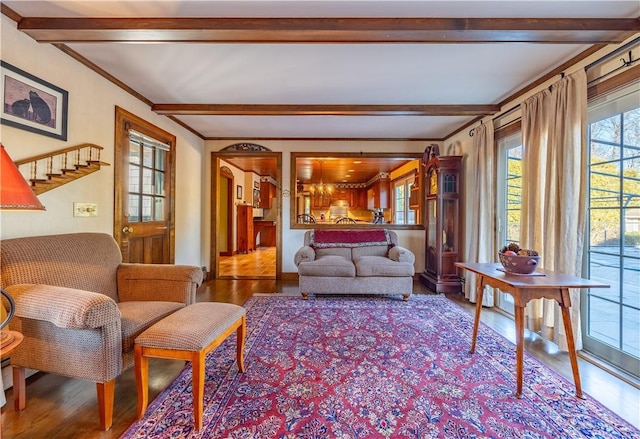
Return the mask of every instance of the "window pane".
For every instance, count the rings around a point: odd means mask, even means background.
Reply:
[[[155,171],[155,194],[158,195],[164,196],[165,194],[165,180],[165,176],[164,172]]]
[[[620,323],[619,306],[618,304],[592,297],[589,297],[589,304],[590,310],[589,317],[589,335],[594,338],[612,346],[617,348],[620,344]]]
[[[130,142],[129,161],[130,163],[139,164],[140,164],[140,144],[135,142]]]
[[[616,144],[620,144],[621,130],[621,119],[619,115],[617,115],[592,123],[590,127],[591,133],[591,141],[608,142]],[[598,152],[604,152],[604,154],[595,154],[604,158],[609,157],[605,149],[605,151],[598,150]]]
[[[615,206],[620,206],[620,173],[617,165],[610,163],[604,163],[591,166],[590,174],[590,207]]]
[[[129,206],[128,213],[129,215],[128,220],[131,224],[131,222],[140,222],[139,211],[139,196],[136,194],[129,194]]]
[[[613,252],[618,253],[621,239],[620,229],[620,209],[590,209],[590,244],[593,250],[608,252]]]
[[[638,108],[627,112],[623,114],[624,120],[624,129],[623,133],[624,137],[624,144],[633,146],[640,147],[640,108]]]
[[[623,181],[623,193],[621,202],[624,207],[640,207],[640,158],[630,159],[624,160]],[[625,148],[626,152],[630,148]]]
[[[145,194],[152,194],[153,192],[153,177],[152,179],[153,172],[151,169],[143,168],[142,191]]]
[[[628,258],[623,258],[623,279],[622,302],[627,305],[640,308],[640,259]],[[634,253],[636,257],[640,256],[640,249],[632,246],[632,250],[629,250],[630,253]]]
[[[623,327],[622,329],[623,333],[622,338],[623,336],[622,350],[640,359],[640,322],[637,317],[638,315],[638,310],[627,307],[623,307]]]
[[[160,221],[164,220],[164,207],[165,203],[163,198],[155,198],[155,208],[154,217],[156,221]]]
[[[148,167],[152,167],[153,165],[153,147],[151,147],[146,145],[144,146],[143,155],[143,166]]]
[[[157,149],[155,150],[156,154],[156,159],[155,168],[158,170],[165,170],[165,160],[166,152],[161,149]]]
[[[142,199],[142,221],[151,221],[152,219],[152,204],[153,198],[150,196],[143,196]]]
[[[131,163],[129,166],[129,192],[138,193],[140,192],[140,167]]]
[[[619,272],[620,260],[619,256],[603,254],[592,252],[590,255],[590,278],[610,285],[610,288],[599,288],[590,290],[590,295],[615,301],[619,301],[620,295],[620,287]]]

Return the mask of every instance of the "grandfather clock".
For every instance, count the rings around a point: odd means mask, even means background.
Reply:
[[[425,197],[424,222],[426,231],[425,248],[425,270],[420,276],[421,282],[434,292],[439,293],[460,292],[462,288],[461,281],[454,263],[459,261],[461,224],[460,217],[460,195],[461,185],[460,176],[462,156],[439,156],[437,146],[427,147],[423,160],[423,165],[425,188]]]

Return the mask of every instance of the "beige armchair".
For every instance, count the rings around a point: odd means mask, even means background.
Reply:
[[[110,235],[98,233],[74,233],[70,234],[9,239],[0,241],[1,286],[12,295],[16,304],[16,313],[9,327],[24,334],[24,341],[11,355],[14,383],[14,404],[17,411],[26,407],[25,368],[37,370],[96,382],[101,427],[106,430],[112,425],[115,379],[124,370],[133,365],[133,350],[135,337],[157,321],[185,306],[195,302],[196,288],[202,283],[202,271],[198,266],[123,264],[117,243]]]

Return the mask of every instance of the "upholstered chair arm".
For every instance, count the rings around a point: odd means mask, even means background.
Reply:
[[[132,264],[122,263],[118,268],[117,274],[118,290],[118,297],[120,301],[157,301],[180,302],[188,305],[195,302],[196,288],[202,284],[203,278],[203,273],[201,268],[194,266],[162,264]]]
[[[399,262],[406,262],[414,264],[415,260],[415,256],[413,252],[403,247],[399,246],[394,246],[389,250],[388,257],[393,260]]]
[[[59,328],[78,329],[88,329],[102,327],[110,323],[120,320],[121,316],[115,301],[103,294],[63,287],[38,284],[15,284],[4,289],[13,297],[16,305],[15,312],[16,317],[50,322]]]
[[[294,256],[294,262],[297,267],[301,262],[310,262],[315,260],[315,251],[312,247],[308,246],[303,246],[298,250]]]

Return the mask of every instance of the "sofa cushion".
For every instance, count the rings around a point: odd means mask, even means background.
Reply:
[[[373,246],[352,248],[352,259],[355,259],[366,256],[375,256],[388,257],[389,247],[385,245],[383,246]]]
[[[378,256],[365,256],[354,259],[355,267],[356,265],[357,276],[366,277],[396,277],[413,276],[414,272],[414,265],[404,262],[396,262],[386,257]]]
[[[351,260],[352,258],[352,253],[351,248],[324,248],[320,249],[315,249],[315,257],[317,258],[325,256],[339,256]]]
[[[324,255],[310,262],[301,262],[298,267],[299,275],[304,276],[344,277],[354,277],[356,274],[356,269],[351,260],[342,256],[332,255]]]
[[[150,301],[130,301],[118,303],[118,307],[122,316],[121,322],[122,336],[122,348],[124,353],[133,350],[135,338],[142,332],[161,319],[181,308],[185,307],[185,303],[172,302]]]

